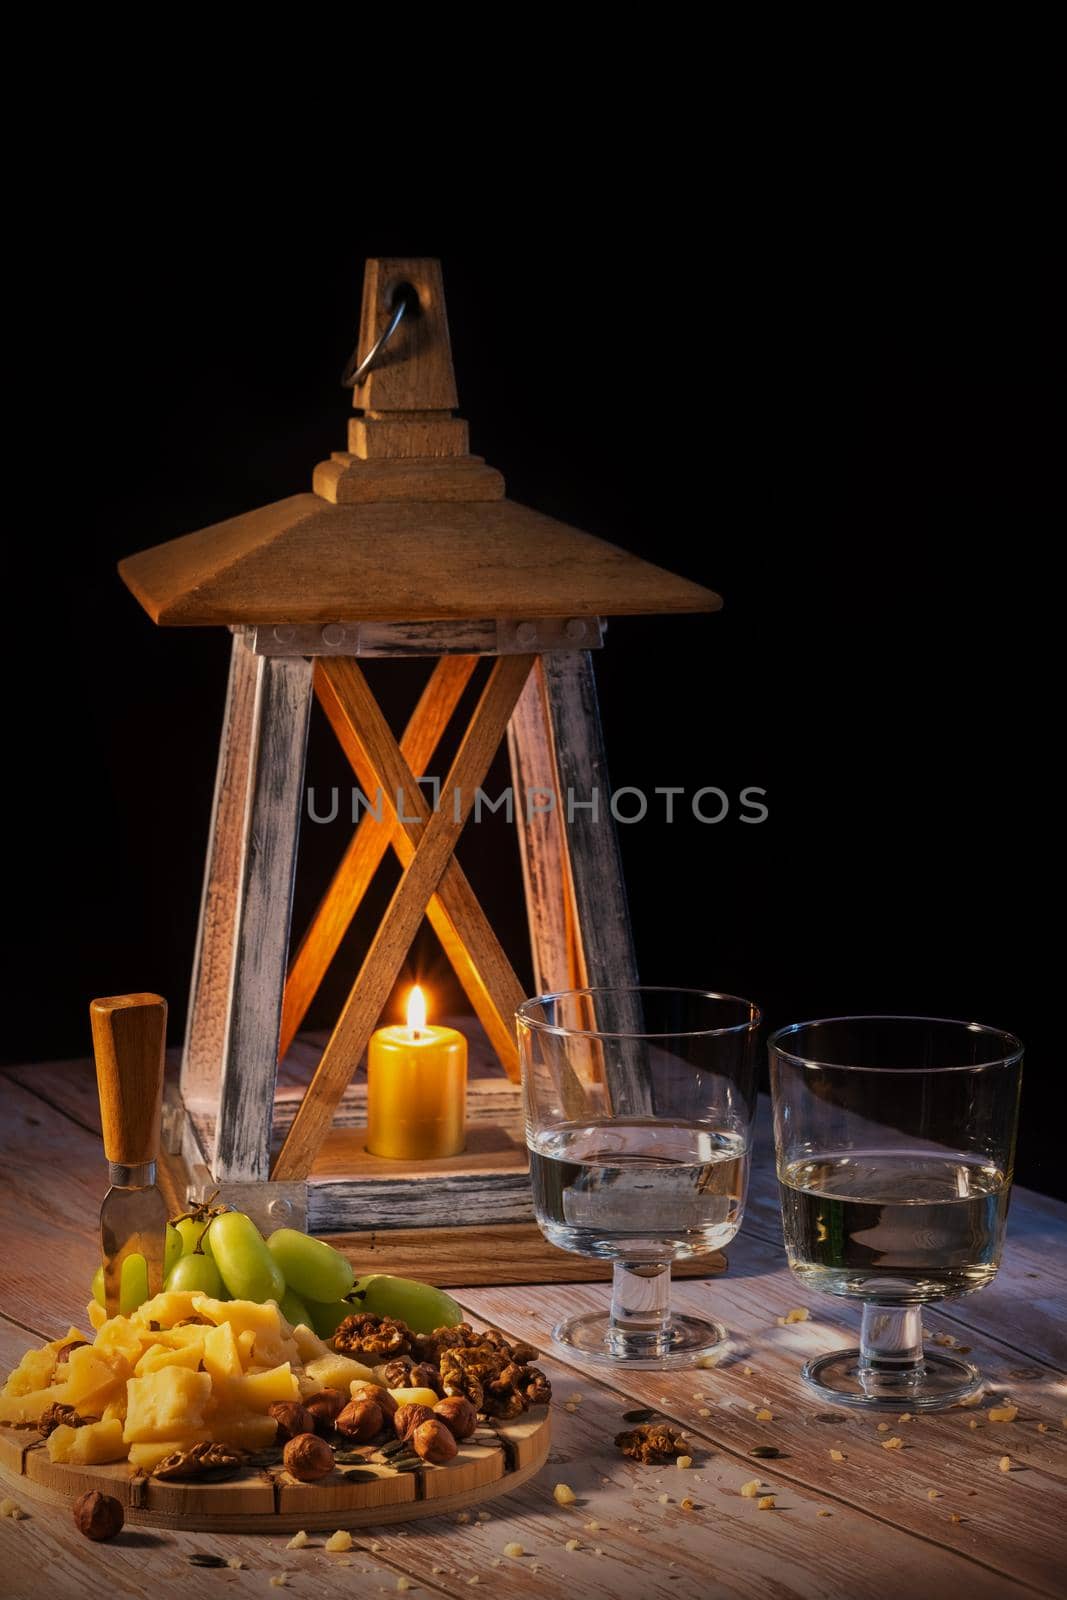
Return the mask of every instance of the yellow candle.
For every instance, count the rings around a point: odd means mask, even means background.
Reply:
[[[368,1047],[368,1152],[382,1157],[412,1160],[437,1158],[461,1153],[465,1147],[466,1115],[467,1044],[464,1036],[454,1029],[426,1025],[426,1008],[421,989],[416,986],[409,997],[407,1025],[383,1027],[373,1034]]]

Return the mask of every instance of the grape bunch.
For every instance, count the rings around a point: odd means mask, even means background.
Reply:
[[[201,1292],[215,1299],[274,1300],[289,1324],[310,1326],[320,1338],[329,1339],[343,1319],[359,1309],[403,1321],[416,1333],[431,1333],[438,1327],[458,1325],[463,1315],[459,1305],[439,1288],[378,1272],[356,1279],[349,1259],[325,1243],[291,1228],[279,1228],[265,1240],[247,1214],[207,1203],[168,1223],[164,1263],[164,1289]],[[147,1270],[142,1256],[134,1255],[126,1258],[121,1273],[120,1313],[127,1316],[148,1298]],[[102,1265],[93,1278],[92,1294],[101,1307],[105,1301]]]

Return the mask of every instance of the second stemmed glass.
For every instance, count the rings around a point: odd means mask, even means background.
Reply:
[[[791,1270],[810,1287],[863,1302],[861,1346],[813,1359],[804,1369],[805,1380],[828,1402],[877,1408],[932,1409],[957,1403],[976,1392],[981,1380],[976,1368],[944,1351],[923,1350],[921,1305],[974,1292],[992,1282],[999,1266],[1012,1177],[1023,1051],[1017,1037],[979,1024],[918,1017],[864,1016],[803,1023],[781,1029],[770,1040],[771,1089],[785,1242]]]
[[[531,1177],[536,1217],[547,1240],[569,1251],[615,1262],[611,1311],[565,1318],[553,1336],[586,1356],[647,1367],[687,1365],[721,1345],[727,1334],[720,1324],[670,1312],[670,1262],[719,1249],[733,1238],[741,1222],[747,1184],[754,1108],[758,1009],[748,1000],[702,991],[637,987],[584,989],[527,1000],[517,1013]]]

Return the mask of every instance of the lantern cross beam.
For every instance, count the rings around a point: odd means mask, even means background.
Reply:
[[[291,961],[284,990],[278,1057],[284,1059],[400,825],[368,814],[361,819]],[[474,656],[446,656],[438,660],[412,714],[399,746],[402,757],[414,772],[424,773],[471,677],[478,659]],[[366,794],[372,793],[378,781],[364,755],[350,716],[319,662],[314,673],[315,693]],[[430,914],[434,916],[435,901],[431,901]]]
[[[365,793],[370,794],[380,789],[390,811],[391,831],[368,815],[361,823],[360,831],[372,829],[384,849],[391,843],[405,869],[409,865],[432,813],[410,765],[392,733],[360,668],[348,660],[318,663],[314,679],[318,697]],[[427,907],[428,918],[506,1072],[516,1084],[520,1079],[513,1013],[524,998],[522,988],[461,867],[453,857]],[[453,701],[452,685],[446,685],[444,706]]]
[[[498,658],[445,780],[445,792],[456,797],[455,804],[439,807],[426,821],[407,825],[418,830],[416,843],[291,1126],[271,1175],[277,1180],[307,1178],[335,1112],[385,1006],[431,898],[439,891],[473,804],[475,791],[483,782],[535,659],[530,655]],[[353,662],[330,662],[331,673],[344,668],[345,689],[358,696],[362,674]],[[413,803],[418,790],[407,764],[403,763]]]

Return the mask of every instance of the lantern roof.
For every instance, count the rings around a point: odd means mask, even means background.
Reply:
[[[119,564],[120,576],[158,625],[308,624],[341,621],[419,621],[524,616],[557,617],[713,611],[722,605],[718,595],[601,539],[506,498],[502,476],[467,451],[467,426],[452,410],[457,404],[439,266],[436,261],[371,260],[366,270],[355,396],[359,409],[349,425],[349,448],[314,469],[313,492],[298,494],[129,556]]]

